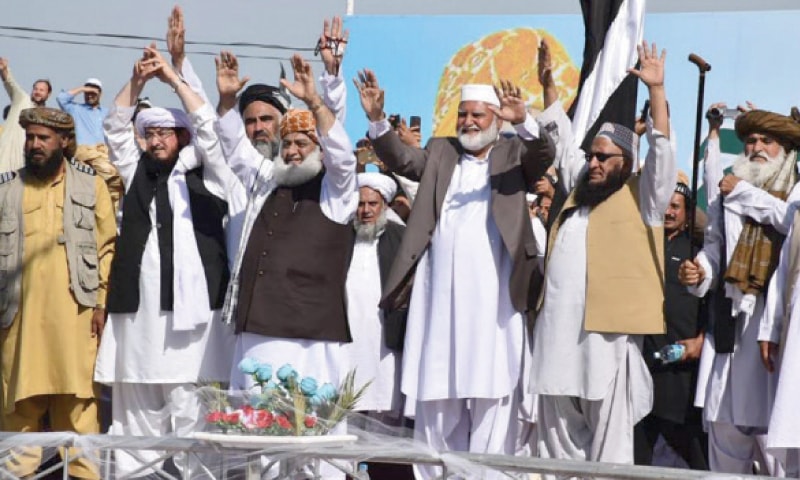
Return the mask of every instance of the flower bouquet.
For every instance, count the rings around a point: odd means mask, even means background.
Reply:
[[[325,434],[341,421],[347,413],[353,409],[369,384],[356,388],[354,384],[355,371],[349,371],[339,388],[329,383],[319,385],[316,379],[309,377],[300,378],[299,373],[288,363],[279,368],[273,377],[272,365],[260,363],[250,358],[245,358],[238,365],[239,370],[252,377],[258,387],[248,392],[229,393],[216,390],[210,395],[204,395],[204,402],[209,409],[204,420],[214,429],[226,434],[276,436],[312,436]]]

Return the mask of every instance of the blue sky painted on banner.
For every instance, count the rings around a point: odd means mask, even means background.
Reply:
[[[667,89],[678,146],[679,167],[690,170],[694,132],[698,73],[696,67],[687,61],[688,53],[697,52],[713,66],[706,80],[706,106],[715,101],[725,101],[733,105],[750,99],[761,108],[787,113],[792,105],[799,105],[797,82],[800,66],[792,54],[800,43],[800,12],[796,11],[681,13],[647,14],[645,26],[645,38],[667,48]],[[441,74],[450,59],[461,47],[495,31],[519,27],[542,28],[560,40],[576,65],[580,65],[583,46],[583,27],[580,15],[521,16],[354,16],[346,19],[352,41],[345,60],[345,76],[352,79],[357,69],[368,67],[375,70],[386,92],[386,112],[408,116],[418,114],[423,118],[423,138],[430,135],[434,102]],[[354,140],[362,137],[368,126],[353,88],[349,90],[347,128]],[[640,88],[640,105],[646,96],[646,90]]]

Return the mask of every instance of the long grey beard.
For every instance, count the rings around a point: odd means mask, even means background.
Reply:
[[[269,160],[273,160],[273,156],[278,150],[278,144],[275,142],[269,142],[261,140],[257,140],[253,142],[253,145],[258,152],[265,158]]]
[[[467,151],[471,152],[478,151],[497,140],[499,132],[499,129],[496,122],[492,122],[488,128],[476,134],[470,134],[463,130],[458,132],[458,139],[463,148]]]
[[[732,168],[733,173],[738,177],[759,188],[766,188],[776,176],[782,168],[787,158],[787,152],[782,148],[780,152],[775,157],[770,157],[763,153],[758,154],[768,160],[763,163],[753,160],[754,155],[747,156],[744,152],[737,156]]]
[[[384,207],[374,223],[366,224],[362,223],[356,218],[354,221],[354,226],[357,241],[364,241],[368,242],[373,241],[383,232],[388,221],[386,214],[386,207]]]
[[[320,148],[316,146],[316,149],[307,155],[303,161],[299,164],[287,164],[280,155],[276,156],[273,163],[274,163],[273,177],[277,185],[291,187],[303,184],[317,176],[323,167]]]

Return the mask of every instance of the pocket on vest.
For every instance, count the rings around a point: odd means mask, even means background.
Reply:
[[[7,269],[6,270],[5,265],[0,270],[0,312],[5,312],[8,310],[12,293],[11,290],[14,272]],[[8,259],[7,255],[3,257],[3,262],[7,263]],[[2,326],[5,328],[8,326]]]
[[[95,216],[94,212],[95,204],[95,200],[93,195],[78,193],[73,193],[71,198],[73,203],[73,222],[76,227],[89,230],[93,229],[95,226]]]
[[[86,291],[93,291],[99,289],[99,277],[97,261],[97,250],[94,244],[78,244],[79,261],[78,262],[78,278],[80,286]]]
[[[4,260],[7,260],[8,255],[12,254],[16,249],[16,245],[12,244],[15,237],[14,233],[17,231],[18,225],[18,220],[15,218],[3,218],[0,222],[0,255],[5,256]],[[0,264],[0,268],[10,268],[4,263]]]

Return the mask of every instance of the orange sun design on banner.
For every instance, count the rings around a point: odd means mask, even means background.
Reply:
[[[565,106],[569,106],[577,92],[579,80],[579,68],[574,65],[563,45],[552,35],[543,29],[516,28],[492,33],[474,42],[463,47],[455,53],[445,68],[440,81],[433,116],[433,136],[454,136],[461,86],[469,83],[498,84],[501,79],[510,80],[520,87],[526,106],[539,110],[543,109],[543,92],[537,77],[537,50],[541,40],[545,40],[549,46],[553,65],[553,77],[558,89],[559,97]]]

